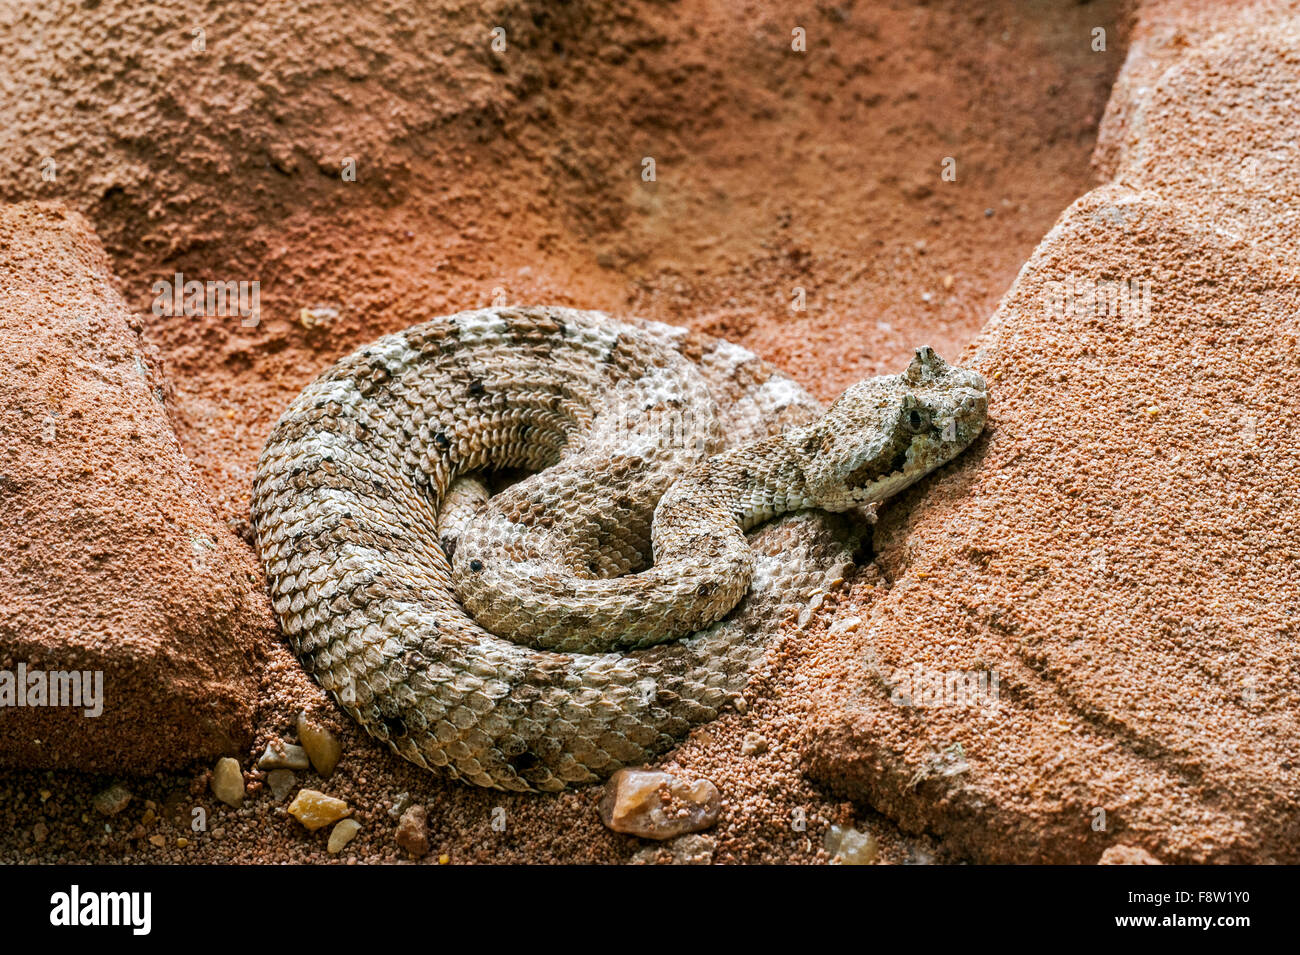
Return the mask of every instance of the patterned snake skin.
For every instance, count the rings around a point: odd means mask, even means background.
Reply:
[[[615,322],[603,314],[558,308],[502,308],[460,313],[389,335],[343,359],[303,390],[276,424],[259,462],[251,508],[275,613],[303,665],[365,729],[408,760],[484,787],[548,791],[593,781],[662,753],[739,696],[783,622],[829,581],[849,573],[863,522],[838,513],[877,503],[959,453],[983,427],[986,404],[984,382],[921,348],[906,373],[856,384],[826,412],[798,386],[742,348],[664,324]]]

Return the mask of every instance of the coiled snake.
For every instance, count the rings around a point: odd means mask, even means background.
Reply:
[[[258,464],[251,510],[275,613],[301,663],[365,729],[408,760],[484,787],[552,791],[602,778],[623,765],[648,761],[739,697],[786,615],[850,565],[862,524],[838,513],[877,503],[958,454],[984,426],[987,393],[979,375],[948,366],[928,348],[919,349],[905,373],[855,384],[825,412],[797,384],[738,346],[661,324],[617,322],[600,313],[540,307],[473,310],[388,335],[342,359],[303,390],[276,424]]]

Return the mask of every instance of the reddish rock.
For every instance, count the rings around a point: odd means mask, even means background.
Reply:
[[[1117,833],[1176,862],[1297,861],[1300,802],[1296,795],[1294,741],[1300,734],[1300,705],[1292,665],[1300,587],[1300,381],[1296,369],[1300,283],[1266,253],[1224,234],[1185,204],[1110,185],[1079,200],[1040,246],[979,342],[973,365],[993,383],[988,435],[954,466],[890,510],[877,530],[880,561],[894,585],[855,633],[859,662],[823,689],[821,710],[811,727],[810,770],[833,790],[870,804],[910,829],[933,831],[983,861],[1095,862]],[[1072,275],[1088,283],[1130,277],[1151,283],[1150,313],[1120,316],[1053,312],[1054,283]],[[917,674],[996,673],[995,700],[916,700]]]
[[[31,203],[0,208],[0,350],[5,369],[0,387],[0,701],[22,668],[29,683],[49,684],[49,671],[87,672],[91,698],[102,684],[102,713],[88,716],[95,706],[12,706],[0,721],[0,765],[139,773],[183,765],[241,748],[249,741],[258,685],[255,676],[257,642],[273,639],[256,565],[214,513],[168,422],[166,381],[151,350],[144,346],[114,285],[104,254],[87,221],[52,204]],[[58,686],[60,703],[76,694],[71,680]]]
[[[401,816],[395,835],[395,842],[413,858],[421,858],[427,854],[430,848],[427,829],[427,809],[420,804],[406,810]]]

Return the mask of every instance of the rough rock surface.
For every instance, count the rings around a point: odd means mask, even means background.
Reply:
[[[110,279],[106,258],[86,220],[51,203],[0,207],[0,481],[0,670],[81,671],[102,672],[102,714],[88,717],[80,706],[9,707],[0,722],[0,765],[142,773],[191,763],[240,748],[249,741],[256,694],[255,647],[270,632],[258,572],[242,546],[216,517],[169,424],[165,402],[167,388],[155,357],[144,348]]]
[[[1300,140],[1300,39],[1293,13],[1279,20],[1205,32],[1152,70],[1140,62],[1125,69],[1144,82],[1123,84],[1100,153],[1116,180],[1076,201],[1035,252],[976,344],[973,366],[991,379],[990,426],[982,441],[927,489],[890,511],[876,534],[882,569],[893,585],[855,631],[858,663],[824,686],[807,753],[812,775],[838,792],[869,803],[910,829],[938,833],[979,861],[1094,862],[1120,844],[1170,862],[1300,861],[1300,695],[1295,651],[1300,603],[1300,341],[1300,281],[1293,265],[1296,225],[1295,143]],[[928,674],[996,672],[997,693],[924,695]],[[1142,57],[1178,5],[1161,3],[1156,20],[1137,25],[1132,57]],[[1112,289],[1132,307],[1109,308]]]

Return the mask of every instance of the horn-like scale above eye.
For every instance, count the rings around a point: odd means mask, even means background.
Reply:
[[[929,346],[921,346],[915,350],[915,355],[903,375],[910,382],[918,382],[925,379],[939,377],[947,367],[946,362]]]

